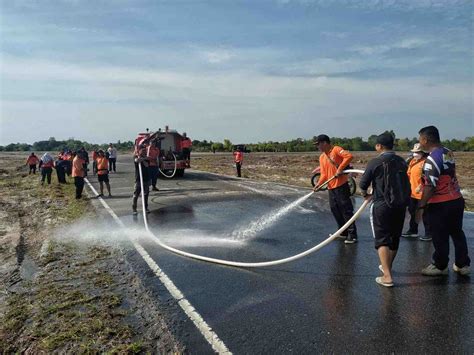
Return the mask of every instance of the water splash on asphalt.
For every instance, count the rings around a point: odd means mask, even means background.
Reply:
[[[252,222],[250,225],[233,232],[231,235],[233,239],[240,240],[246,240],[254,237],[260,232],[268,228],[281,218],[287,214],[292,210],[298,206],[311,196],[314,192],[311,192],[306,195],[293,202],[288,205],[281,208],[275,212],[271,212],[256,221]]]

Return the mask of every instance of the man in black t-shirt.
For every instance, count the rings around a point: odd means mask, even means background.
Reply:
[[[393,150],[394,138],[390,133],[383,133],[377,137],[375,149],[381,154],[369,162],[359,184],[362,191],[362,195],[366,198],[370,198],[367,192],[367,190],[371,184],[373,190],[370,217],[375,243],[381,264],[378,269],[385,275],[376,278],[376,282],[381,285],[387,287],[394,286],[391,271],[393,262],[397,253],[405,217],[406,208],[409,202],[410,194],[408,177],[406,173],[408,168],[405,160],[395,154]],[[405,191],[400,199],[402,201],[401,205],[395,203],[395,199],[391,198],[387,186],[387,181],[395,181],[391,178],[395,175],[401,180],[399,185],[407,189],[401,189],[397,187],[397,191]]]

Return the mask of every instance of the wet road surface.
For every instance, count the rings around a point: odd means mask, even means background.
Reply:
[[[168,252],[149,239],[141,239],[140,243],[180,290],[233,353],[376,352],[474,353],[474,290],[471,278],[461,277],[450,270],[449,277],[429,278],[421,276],[420,270],[429,263],[433,249],[431,243],[412,239],[402,239],[398,255],[394,265],[394,289],[383,288],[375,283],[375,277],[380,276],[367,210],[357,222],[359,243],[347,246],[339,239],[319,251],[289,264],[255,269],[246,269],[217,265],[185,258]],[[168,245],[193,253],[228,260],[249,262],[266,261],[287,257],[311,248],[337,229],[328,207],[327,192],[318,193],[262,231],[253,234],[249,227],[262,216],[279,209],[306,194],[309,190],[276,184],[229,178],[198,172],[187,171],[184,178],[158,181],[160,192],[150,192],[149,225],[154,234]],[[152,294],[168,308],[168,317],[180,339],[192,352],[209,354],[212,350],[136,253],[130,251],[129,258]],[[141,212],[136,219],[131,215],[131,196],[134,178],[133,163],[118,163],[119,173],[110,175],[113,197],[105,201],[127,226],[143,226]],[[474,250],[474,214],[465,214],[464,222],[471,258]],[[96,177],[89,179],[97,189]],[[358,198],[354,201],[358,207],[362,200]]]

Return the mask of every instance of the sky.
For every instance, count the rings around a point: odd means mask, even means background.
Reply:
[[[392,129],[398,137],[416,137],[421,126],[436,125],[440,130],[442,139],[463,138],[474,135],[473,92],[473,2],[457,0],[218,0],[214,1],[194,0],[91,0],[0,0],[0,145],[21,142],[29,143],[54,137],[58,140],[72,138],[98,143],[134,140],[137,133],[148,128],[153,131],[165,126],[186,132],[192,139],[220,141],[228,138],[234,143],[250,143],[308,138],[324,133],[334,137],[365,137]]]

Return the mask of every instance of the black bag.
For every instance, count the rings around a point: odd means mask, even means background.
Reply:
[[[407,164],[401,159],[394,157],[388,161],[383,162],[384,180],[384,200],[388,207],[393,208],[404,208],[408,206],[410,202],[411,190],[410,183],[407,174]]]

